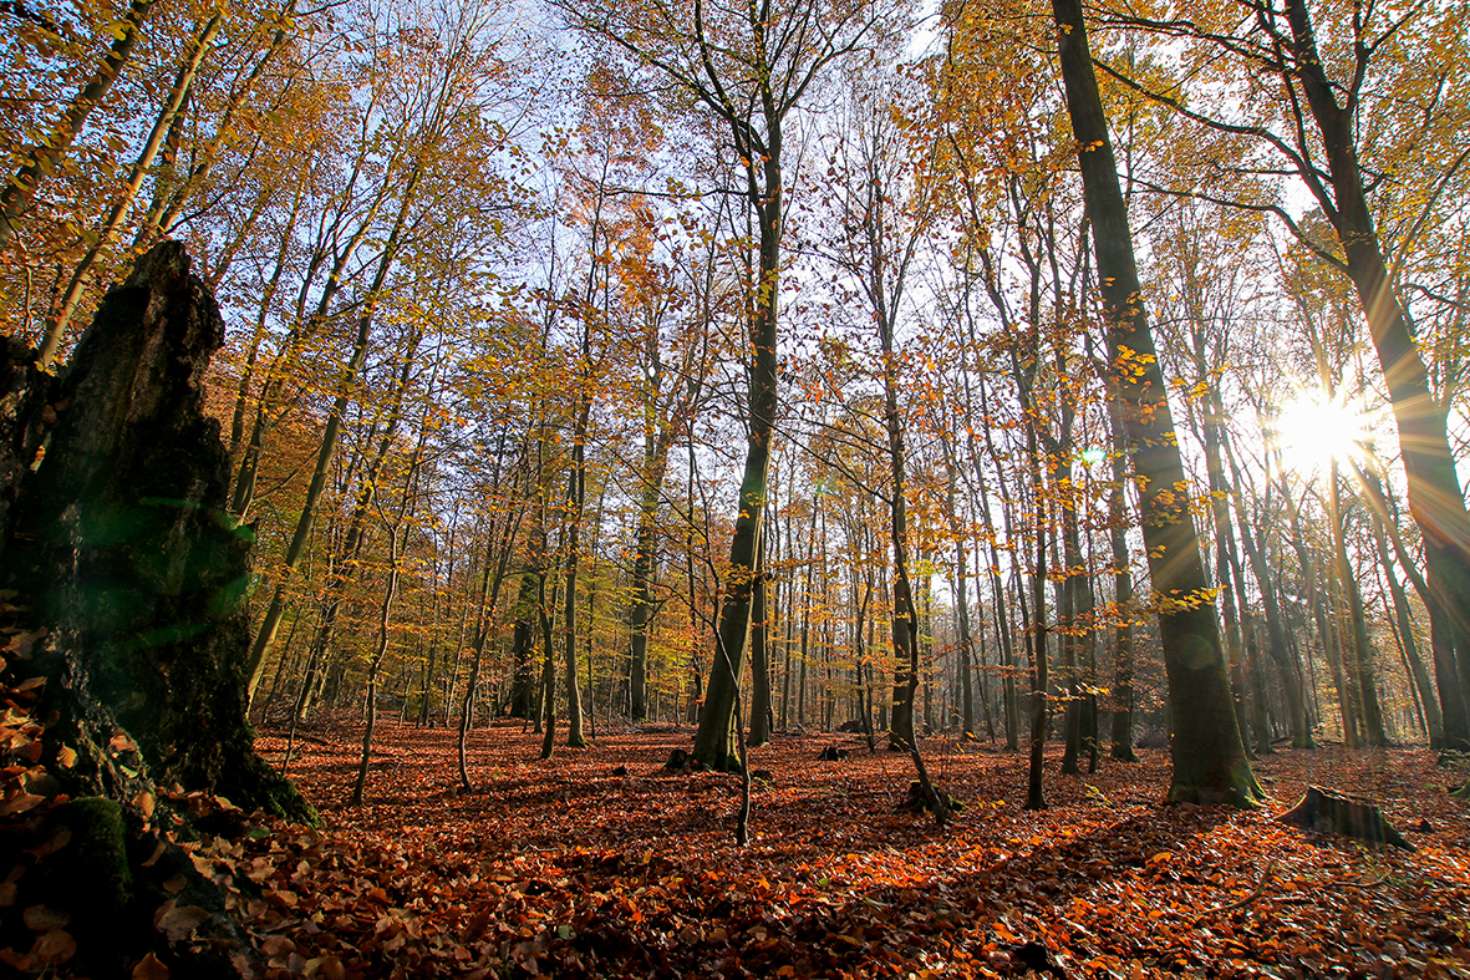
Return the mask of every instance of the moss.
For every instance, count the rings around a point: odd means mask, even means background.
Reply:
[[[1186,803],[1198,805],[1226,805],[1241,809],[1255,809],[1265,802],[1266,796],[1257,788],[1243,782],[1227,787],[1206,787],[1176,783],[1171,786],[1167,798],[1169,803]]]
[[[58,888],[70,891],[79,882],[88,882],[88,908],[80,909],[84,917],[105,920],[121,914],[131,902],[134,884],[127,852],[127,825],[123,809],[117,802],[100,797],[85,797],[70,801],[59,809],[56,815],[58,822],[70,832],[70,842],[50,859],[48,869]]]
[[[293,783],[281,776],[252,753],[241,772],[233,779],[223,779],[216,786],[217,791],[232,801],[248,810],[257,809],[282,819],[315,827],[320,826],[320,815],[299,793]]]
[[[1200,805],[1228,805],[1240,809],[1254,809],[1266,801],[1268,796],[1257,781],[1248,760],[1242,757],[1229,767],[1228,772],[1219,774],[1182,772],[1177,759],[1173,778],[1167,798],[1169,803],[1188,803]]]
[[[290,821],[299,822],[315,828],[321,825],[320,816],[313,806],[302,797],[291,783],[281,779],[279,784],[267,788],[259,801],[261,809],[277,817]]]

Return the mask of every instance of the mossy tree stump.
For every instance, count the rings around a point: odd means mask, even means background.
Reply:
[[[1283,822],[1314,832],[1346,836],[1378,846],[1388,845],[1408,850],[1415,849],[1384,817],[1379,807],[1369,801],[1316,786],[1309,786],[1299,802],[1279,818]]]

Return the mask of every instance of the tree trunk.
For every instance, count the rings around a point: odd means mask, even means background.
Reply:
[[[465,793],[473,789],[467,766],[467,739],[473,722],[474,706],[486,644],[492,630],[495,609],[512,550],[512,545],[519,522],[520,511],[505,515],[503,527],[498,529],[493,519],[488,529],[480,591],[477,604],[476,624],[470,673],[464,695],[457,741],[457,758],[460,787]],[[499,455],[493,482],[499,483]]]
[[[397,595],[400,572],[399,559],[402,549],[397,540],[397,528],[392,528],[388,536],[389,556],[389,574],[379,612],[379,620],[373,656],[369,664],[366,680],[365,703],[365,721],[358,768],[350,801],[351,806],[362,806],[369,767],[377,713],[378,681],[383,661],[389,646],[393,604]],[[407,529],[404,534],[406,546]]]
[[[1036,540],[1035,563],[1032,579],[1031,628],[1028,632],[1031,660],[1032,702],[1026,809],[1042,809],[1046,807],[1043,780],[1045,743],[1047,739],[1049,711],[1047,631],[1045,624],[1046,540],[1046,493],[1033,424],[1027,423],[1027,449],[1032,468]]]
[[[1335,462],[1329,469],[1329,519],[1332,524],[1336,577],[1340,585],[1350,641],[1343,644],[1344,671],[1348,678],[1348,695],[1354,699],[1354,709],[1361,726],[1362,743],[1369,747],[1383,747],[1388,743],[1377,692],[1376,679],[1362,598],[1347,552],[1344,514],[1341,505],[1338,469]]]
[[[1447,634],[1442,641],[1442,656],[1454,660],[1462,701],[1470,699],[1470,546],[1470,524],[1448,434],[1446,407],[1433,396],[1409,313],[1395,289],[1369,207],[1355,143],[1357,120],[1350,107],[1342,106],[1318,54],[1316,36],[1305,0],[1286,0],[1298,77],[1323,144],[1335,205],[1329,214],[1346,257],[1347,272],[1359,297],[1388,391],[1397,427],[1411,513],[1422,532],[1429,584],[1436,608],[1430,614]]]
[[[583,748],[587,745],[583,731],[583,716],[577,666],[576,640],[577,636],[577,583],[580,553],[580,529],[585,498],[584,444],[587,414],[590,408],[585,402],[579,408],[577,431],[574,437],[572,465],[568,475],[567,510],[567,540],[563,629],[568,723],[567,746],[573,748]]]
[[[1110,399],[1108,409],[1113,450],[1110,454],[1112,476],[1108,499],[1109,542],[1113,576],[1115,611],[1114,636],[1114,682],[1110,756],[1115,759],[1130,762],[1137,761],[1133,732],[1135,653],[1133,643],[1134,600],[1130,558],[1127,543],[1128,512],[1124,489],[1126,482],[1123,435],[1116,400]]]
[[[92,269],[126,217],[162,143],[177,114],[181,111],[203,59],[223,20],[223,11],[216,9],[193,39],[184,63],[180,66],[163,106],[124,185],[122,193],[92,236],[88,248],[63,289],[37,357],[38,367],[48,369],[59,348]],[[7,223],[0,219],[0,227]]]
[[[1187,485],[1157,355],[1140,290],[1129,225],[1090,54],[1080,0],[1053,0],[1064,86],[1073,131],[1081,150],[1078,155],[1106,314],[1109,362],[1119,375],[1116,390],[1133,469],[1141,484],[1142,524],[1154,594],[1160,605],[1159,620],[1173,724],[1171,801],[1252,805],[1263,796],[1249,765],[1234,714],[1229,683],[1193,519],[1177,494]]]
[[[758,214],[759,234],[758,278],[755,284],[755,309],[750,326],[750,343],[753,349],[749,374],[747,451],[731,545],[729,567],[718,625],[719,638],[694,746],[694,757],[708,767],[727,770],[738,764],[731,751],[732,717],[749,626],[756,564],[759,553],[773,428],[777,407],[777,340],[780,252],[784,201],[779,152],[780,140],[779,125],[770,120],[772,150],[764,165],[764,195],[752,202]]]
[[[769,634],[766,597],[768,585],[765,569],[765,560],[763,554],[758,562],[757,577],[753,599],[751,632],[750,636],[752,689],[750,707],[749,736],[745,742],[748,747],[764,746],[769,740],[771,731],[771,696],[768,645]]]
[[[132,54],[143,24],[154,4],[154,0],[132,0],[126,12],[115,25],[114,39],[106,53],[55,125],[26,155],[27,162],[6,183],[0,194],[0,250],[14,237],[18,220],[33,200],[38,185],[55,171],[61,163],[67,150],[80,133],[89,115],[105,97]]]

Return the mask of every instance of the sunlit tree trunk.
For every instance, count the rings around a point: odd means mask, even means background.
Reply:
[[[460,789],[468,793],[472,788],[467,761],[468,736],[472,726],[480,676],[487,643],[492,632],[496,607],[513,548],[514,538],[520,522],[521,511],[517,509],[491,518],[486,529],[486,544],[479,592],[476,603],[476,621],[469,677],[465,687],[457,739],[457,761]],[[492,484],[493,489],[499,489],[502,461],[497,453]],[[518,485],[517,481],[511,480],[511,489]]]
[[[551,597],[551,604],[549,608],[546,593],[546,583],[550,570],[543,570],[538,580],[538,613],[543,651],[542,672],[540,688],[542,729],[543,738],[540,751],[540,758],[547,759],[553,755],[556,722],[555,657],[552,622],[550,608],[554,608],[555,596]],[[543,531],[542,546],[543,552],[545,544]]]
[[[402,197],[398,213],[389,235],[359,316],[351,353],[337,381],[338,391],[327,416],[302,507],[282,563],[281,575],[253,642],[249,660],[251,671],[247,691],[252,699],[258,686],[265,655],[275,637],[284,607],[285,591],[302,558],[315,516],[315,511],[326,485],[329,469],[336,450],[341,427],[367,356],[376,309],[395,259],[398,243],[406,226],[422,170],[420,166],[415,168]]]
[[[264,49],[256,57],[248,72],[229,86],[230,95],[219,113],[213,134],[193,155],[193,164],[182,179],[160,179],[156,185],[154,195],[138,233],[137,240],[140,244],[159,234],[169,234],[192,194],[207,177],[220,156],[223,148],[235,133],[234,121],[275,57],[286,45],[292,34],[288,28],[294,17],[297,0],[287,0],[278,10],[268,12],[263,16],[273,19],[277,25]],[[218,265],[212,275],[219,277]]]
[[[114,25],[114,39],[106,52],[60,118],[45,135],[25,156],[26,161],[0,190],[0,249],[4,248],[16,232],[18,221],[32,202],[39,184],[54,173],[64,160],[66,152],[82,130],[89,115],[106,96],[132,54],[145,21],[153,7],[155,0],[132,0],[124,14]]]
[[[44,370],[48,368],[59,349],[92,270],[128,215],[168,131],[187,98],[201,64],[223,20],[223,12],[216,8],[191,41],[183,64],[179,68],[163,105],[118,197],[98,228],[91,234],[88,247],[58,299],[37,357],[37,365]],[[9,219],[0,219],[0,227],[7,225]]]

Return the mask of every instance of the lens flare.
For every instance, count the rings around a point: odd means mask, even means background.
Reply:
[[[1342,462],[1360,457],[1363,453],[1363,444],[1370,431],[1369,421],[1359,409],[1320,391],[1303,391],[1284,404],[1274,422],[1274,437],[1285,465],[1308,477],[1323,472],[1335,461]]]

